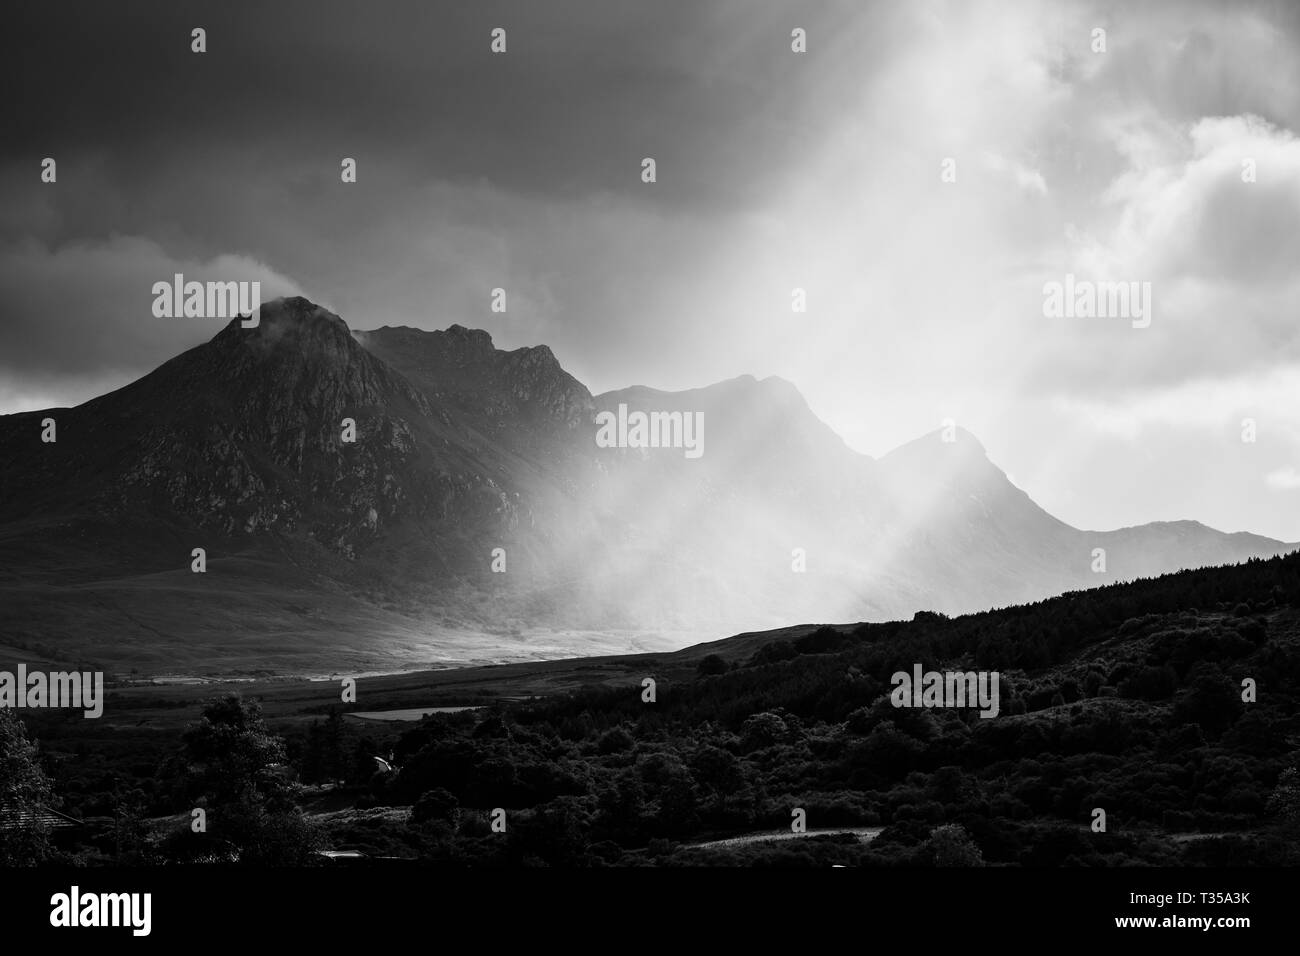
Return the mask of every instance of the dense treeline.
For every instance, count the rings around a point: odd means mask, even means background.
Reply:
[[[216,701],[171,751],[134,753],[133,779],[114,776],[115,763],[56,761],[47,770],[65,800],[115,814],[114,842],[96,848],[105,858],[301,862],[322,846],[457,865],[829,865],[1296,864],[1300,807],[1300,554],[1065,595],[1041,603],[952,619],[925,611],[909,622],[818,628],[796,640],[766,643],[744,661],[705,656],[692,679],[653,677],[654,701],[641,684],[594,686],[560,696],[426,718],[405,732],[357,730],[336,713],[275,737],[247,702]],[[892,673],[925,669],[999,672],[999,714],[982,719],[975,709],[898,709],[889,700]],[[801,814],[809,830],[880,831],[870,843],[849,832],[794,840],[696,845],[760,831],[787,833]],[[159,827],[157,816],[189,814],[196,805],[211,808],[219,826],[204,836],[189,832],[183,817]],[[1105,813],[1105,831],[1092,828],[1098,809]]]
[[[394,747],[400,771],[371,781],[376,805],[436,804],[442,811],[416,814],[420,853],[462,860],[573,862],[828,860],[862,863],[934,863],[933,832],[952,824],[972,840],[973,855],[991,863],[1300,862],[1287,836],[1295,801],[1279,778],[1298,761],[1295,689],[1300,683],[1300,555],[1076,593],[1027,606],[956,618],[924,613],[911,622],[819,629],[797,641],[767,645],[738,667],[707,656],[693,681],[658,682],[654,704],[644,701],[640,687],[597,687],[476,717],[429,718]],[[973,711],[898,709],[888,699],[890,675],[918,664],[935,669],[997,670],[1001,675],[1001,714],[984,720]],[[886,827],[874,844],[832,839],[711,849],[684,849],[680,844],[755,830],[788,828],[794,808],[805,810],[809,828]],[[505,808],[511,824],[496,838],[486,833],[486,811]],[[373,823],[348,835],[376,841],[384,827]],[[1104,834],[1090,828],[1097,807],[1107,814]],[[1256,700],[1242,700],[1247,679],[1255,683]],[[1239,833],[1230,839],[1199,840],[1204,834]]]

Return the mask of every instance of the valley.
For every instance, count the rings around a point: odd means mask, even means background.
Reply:
[[[912,621],[799,627],[738,635],[672,652],[483,666],[360,678],[355,703],[343,704],[333,681],[289,679],[110,686],[98,721],[52,711],[24,713],[65,814],[82,822],[77,852],[84,862],[207,858],[230,847],[179,833],[203,779],[224,780],[194,743],[235,716],[278,757],[256,784],[298,808],[276,823],[279,843],[256,849],[258,862],[316,859],[318,849],[425,865],[776,865],[787,866],[1010,865],[1294,865],[1300,659],[1300,554],[1068,594],[1039,603],[953,618],[921,613]],[[890,675],[923,666],[944,671],[996,667],[1002,684],[1000,713],[984,720],[976,707],[906,708],[891,702]],[[649,704],[640,689],[645,676],[654,676],[659,693]],[[500,809],[511,822],[503,833],[492,831],[489,817]],[[799,839],[789,828],[793,808],[808,827]],[[1241,693],[1248,677],[1260,694]]]

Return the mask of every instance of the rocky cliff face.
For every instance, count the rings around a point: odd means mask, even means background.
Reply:
[[[101,515],[134,513],[162,520],[181,520],[227,535],[302,533],[344,556],[353,559],[386,530],[406,520],[433,522],[497,515],[510,520],[511,498],[500,489],[501,468],[474,456],[469,433],[430,398],[355,342],[343,320],[304,299],[294,297],[265,305],[259,326],[247,330],[235,319],[210,342],[181,355],[132,385],[77,408],[56,413],[60,440],[28,457],[33,466],[12,479],[37,499],[57,498],[50,505],[65,508],[79,499]]]
[[[526,423],[575,430],[592,421],[593,401],[587,389],[563,369],[549,348],[543,345],[506,352],[495,349],[488,333],[453,325],[443,332],[391,327],[352,333],[360,344],[430,394],[454,402],[465,411],[496,424]]]

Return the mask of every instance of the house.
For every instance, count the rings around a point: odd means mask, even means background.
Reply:
[[[39,826],[45,830],[51,842],[57,845],[67,845],[75,841],[85,828],[85,822],[43,805],[26,806],[11,802],[0,802],[0,833],[35,829]]]
[[[83,821],[59,812],[43,805],[31,807],[10,803],[0,803],[0,830],[28,829],[42,824],[46,830],[53,832],[85,826]]]

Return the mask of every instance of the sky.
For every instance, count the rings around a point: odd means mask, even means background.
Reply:
[[[154,318],[152,284],[172,278],[261,280],[263,298],[300,293],[340,314],[353,329],[483,327],[503,349],[544,343],[594,393],[636,384],[681,390],[745,374],[785,377],[853,448],[876,457],[951,420],[978,436],[993,461],[1050,513],[1086,530],[1181,518],[1300,542],[1300,4],[1281,2],[1016,3],[709,0],[234,4],[169,2],[123,4],[15,4],[0,42],[0,81],[9,93],[0,152],[0,413],[75,404],[128,382],[217,332],[222,320]],[[1151,283],[1151,320],[1045,315],[1044,286],[1069,274],[1088,281]],[[357,182],[341,182],[342,158],[356,159]],[[191,52],[193,27],[206,30],[206,53]],[[41,182],[43,158],[56,159],[57,181]],[[507,312],[492,312],[492,289],[506,289]],[[642,182],[643,158],[655,158],[656,182]],[[490,50],[496,27],[506,30],[506,53]],[[791,50],[794,29],[806,31],[806,53]],[[806,290],[806,312],[792,310],[793,289]]]

